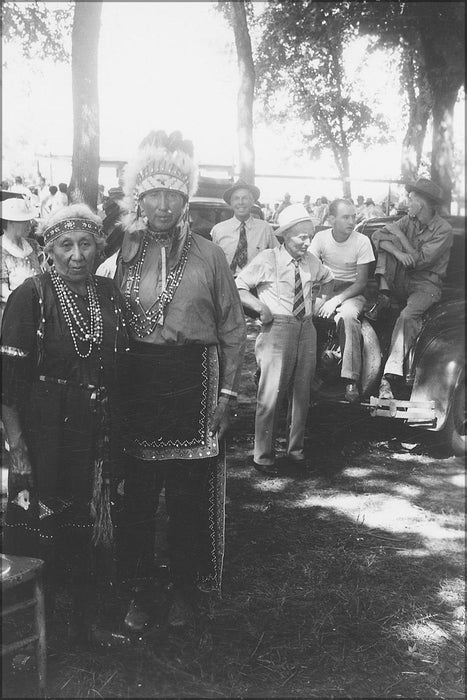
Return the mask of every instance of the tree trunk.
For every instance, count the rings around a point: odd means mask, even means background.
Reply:
[[[244,1],[230,2],[231,16],[235,39],[239,72],[239,87],[237,101],[237,130],[239,150],[239,161],[240,177],[250,184],[254,184],[255,178],[255,157],[253,137],[253,111],[255,80],[255,72]]]
[[[465,83],[465,4],[460,2],[424,3],[405,3],[413,10],[418,12],[421,19],[433,4],[437,9],[436,21],[431,21],[421,33],[420,37],[425,69],[433,100],[433,129],[431,179],[443,189],[443,203],[446,211],[450,212],[452,195],[453,159],[453,113],[459,90]]]
[[[95,211],[97,207],[98,181],[100,160],[99,143],[98,62],[98,47],[102,2],[76,2],[75,6],[72,35],[72,77],[73,99],[73,142],[72,173],[70,185],[70,201],[75,202],[81,201],[88,204]]]
[[[434,95],[433,106],[433,129],[431,175],[431,179],[443,189],[443,203],[446,214],[450,212],[453,184],[453,152],[454,148],[453,123],[453,117],[454,107],[457,99],[458,89],[440,90]]]
[[[343,150],[341,157],[342,163],[342,180],[343,194],[344,198],[350,199],[352,195],[351,191],[350,168],[350,161],[348,152],[346,149],[345,153]]]
[[[407,129],[402,145],[401,166],[401,178],[409,182],[417,178],[421,160],[428,122],[432,108],[432,101],[431,92],[422,66],[416,64],[413,50],[410,46],[406,51],[405,58],[402,69],[405,76],[406,88],[409,105],[409,117]]]

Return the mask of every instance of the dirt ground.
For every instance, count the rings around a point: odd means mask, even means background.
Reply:
[[[67,638],[64,621],[68,599],[60,600],[54,620],[49,623],[48,696],[57,698],[168,697],[451,698],[464,697],[464,460],[444,455],[435,433],[415,431],[386,419],[372,419],[364,409],[341,405],[315,406],[309,416],[307,448],[313,467],[306,475],[288,471],[273,479],[256,474],[246,463],[253,446],[255,396],[253,347],[254,333],[250,324],[249,346],[244,368],[238,415],[228,441],[228,474],[226,516],[226,552],[222,600],[210,600],[209,612],[197,629],[160,630],[120,648],[74,648]],[[8,659],[4,667],[3,697],[37,697],[33,659],[26,652],[21,659]]]

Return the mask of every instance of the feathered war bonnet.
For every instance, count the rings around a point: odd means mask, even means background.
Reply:
[[[128,209],[137,219],[141,219],[139,203],[142,196],[146,193],[153,190],[162,189],[178,192],[183,195],[186,201],[193,195],[197,188],[198,174],[194,158],[192,141],[184,140],[181,132],[176,131],[168,135],[163,130],[150,132],[142,141],[135,157],[126,165],[124,179],[124,190],[127,197]]]

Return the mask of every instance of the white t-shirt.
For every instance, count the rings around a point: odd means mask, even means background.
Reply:
[[[316,255],[325,265],[331,269],[335,279],[348,282],[354,282],[357,277],[357,265],[373,262],[375,258],[370,240],[363,234],[353,231],[347,240],[343,242],[337,242],[332,235],[332,229],[325,229],[315,234],[309,247],[308,250]]]

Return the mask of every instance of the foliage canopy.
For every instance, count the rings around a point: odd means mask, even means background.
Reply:
[[[24,54],[27,58],[46,57],[59,61],[69,62],[71,54],[71,32],[73,16],[73,2],[69,2],[63,7],[57,8],[55,3],[41,2],[3,2],[1,7],[2,32],[5,39],[18,41]]]

